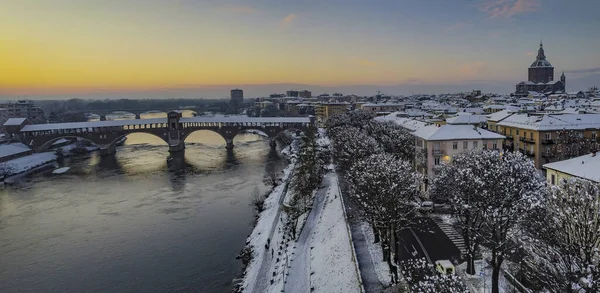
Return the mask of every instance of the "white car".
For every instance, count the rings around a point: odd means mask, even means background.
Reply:
[[[424,201],[421,203],[420,210],[423,212],[432,212],[434,207],[434,203],[431,201]]]
[[[435,270],[441,274],[447,275],[451,275],[455,273],[455,268],[453,264],[448,260],[439,260],[435,261]]]

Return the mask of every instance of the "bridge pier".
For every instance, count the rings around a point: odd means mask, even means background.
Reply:
[[[114,146],[101,146],[100,149],[100,154],[101,156],[105,156],[114,155],[116,152],[116,147]]]
[[[172,153],[183,152],[185,149],[185,143],[183,142],[178,143],[180,144],[170,145],[169,146],[169,152]]]
[[[106,115],[100,115],[100,121],[107,121]]]
[[[226,149],[231,150],[234,148],[233,139],[226,139]]]
[[[138,113],[135,114],[135,119],[141,119],[141,115]]]
[[[269,146],[272,148],[276,148],[276,138],[272,138],[271,136],[269,143]]]

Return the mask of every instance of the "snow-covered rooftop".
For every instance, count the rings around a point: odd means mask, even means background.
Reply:
[[[10,118],[2,125],[5,126],[19,126],[23,124],[26,120],[26,118]]]
[[[486,115],[482,115],[470,114],[464,115],[467,113],[460,112],[459,115],[445,119],[448,124],[475,124],[486,123],[487,119]]]
[[[503,111],[498,111],[498,112],[487,115],[489,121],[497,122],[500,121],[513,114],[507,110],[501,110]]]
[[[11,144],[0,145],[0,157],[5,157],[13,155],[30,151],[31,149],[29,148],[25,145],[21,143],[9,143]]]
[[[587,154],[582,156],[562,161],[550,163],[543,165],[544,168],[558,171],[562,173],[566,173],[574,176],[590,180],[597,182],[600,182],[600,154],[595,155]]]
[[[448,124],[440,126],[432,125],[423,127],[417,130],[413,134],[416,136],[426,140],[455,140],[478,139],[503,139],[506,137],[499,134],[480,128],[469,125],[454,125]]]
[[[600,128],[600,114],[571,114],[555,115],[549,114],[539,115],[515,114],[499,122],[498,125],[528,129],[542,131],[573,129]]]
[[[414,131],[420,128],[424,127],[429,124],[428,123],[421,121],[415,120],[411,118],[402,117],[398,117],[397,114],[401,112],[396,112],[388,115],[376,117],[375,120],[381,122],[393,122],[402,127],[410,131]]]

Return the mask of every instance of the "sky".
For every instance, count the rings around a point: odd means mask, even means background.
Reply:
[[[540,41],[544,43],[547,58],[554,65],[556,78],[565,70],[568,85],[587,86],[600,85],[600,41],[597,22],[600,6],[599,0],[426,0],[256,0],[252,1],[204,0],[0,0],[0,95],[7,97],[87,96],[114,97],[130,94],[167,97],[175,94],[199,97],[228,97],[228,88],[239,87],[246,90],[246,95],[264,95],[286,86],[304,88],[315,91],[339,90],[348,93],[366,94],[380,88],[392,95],[418,91],[427,92],[466,91],[476,87],[507,92],[513,91],[516,82],[527,79],[527,68],[534,60]]]

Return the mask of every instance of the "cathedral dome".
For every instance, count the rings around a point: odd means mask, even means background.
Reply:
[[[538,50],[538,54],[535,61],[532,63],[530,67],[552,67],[551,63],[550,62],[546,60],[546,57],[544,52],[543,45],[544,44],[540,43],[540,47]]]

